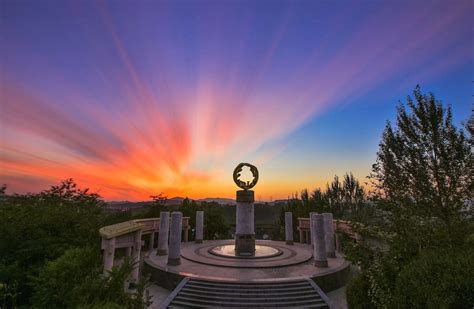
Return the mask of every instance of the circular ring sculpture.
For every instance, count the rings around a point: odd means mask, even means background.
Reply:
[[[257,184],[259,176],[258,170],[254,165],[247,163],[241,163],[234,169],[233,176],[234,182],[235,182],[237,186],[245,190],[248,190],[252,188]],[[242,170],[245,166],[249,167],[251,172],[252,172],[253,178],[253,179],[250,183],[250,181],[245,182],[239,179],[241,175]]]

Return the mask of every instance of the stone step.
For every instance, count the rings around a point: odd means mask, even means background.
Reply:
[[[226,296],[209,295],[205,294],[195,293],[185,291],[181,291],[178,295],[188,297],[193,297],[197,299],[210,300],[208,299],[217,300],[223,300],[233,302],[231,301],[250,302],[259,302],[261,301],[266,302],[271,299],[273,301],[282,300],[286,301],[305,300],[324,301],[320,297],[314,294],[299,295],[287,296],[280,297],[271,295],[256,295],[254,296],[240,295],[240,297],[235,297],[236,295],[230,297]]]
[[[248,297],[255,296],[268,297],[272,296],[279,297],[290,297],[294,295],[314,294],[314,289],[308,289],[293,291],[281,291],[275,292],[271,291],[250,291],[242,292],[241,290],[225,291],[221,291],[205,290],[205,291],[189,287],[185,287],[180,290],[188,292],[212,294],[220,296],[244,296]]]
[[[185,301],[179,301],[174,305],[170,305],[166,308],[172,308],[170,309],[177,308],[205,308],[216,309],[220,309],[223,307],[221,306],[214,306],[204,305],[200,306],[193,303],[183,302]],[[285,307],[288,308],[292,308],[296,309],[303,308],[330,308],[326,305],[327,306],[322,306],[320,304],[316,305],[310,305],[291,307]],[[273,307],[258,307],[264,309],[266,308],[270,309]],[[226,307],[229,308],[236,308],[234,307]],[[239,307],[242,308],[246,308],[244,307]]]
[[[185,278],[165,301],[160,308],[175,308],[179,307],[208,308],[330,308],[329,301],[327,297],[315,283],[307,279],[303,279],[295,281],[275,282],[254,282],[249,284],[244,282],[228,283],[229,282],[197,280],[189,278]]]
[[[188,303],[193,304],[192,307],[198,306],[202,306],[231,307],[298,307],[317,306],[321,308],[327,308],[328,306],[325,302],[308,300],[292,301],[274,301],[270,299],[264,302],[246,302],[234,301],[212,300],[198,300],[194,298],[190,297],[181,296],[178,294],[172,302],[171,306],[178,305],[183,301]]]
[[[256,287],[245,288],[235,289],[237,288],[221,287],[217,286],[213,287],[204,286],[192,285],[185,285],[190,288],[197,289],[205,291],[237,291],[244,293],[246,292],[265,291],[276,293],[288,291],[297,291],[312,290],[311,286],[294,287],[282,288],[254,288]]]
[[[251,287],[260,288],[268,288],[277,287],[281,288],[292,287],[303,286],[307,286],[310,284],[307,282],[293,282],[271,283],[244,283],[246,284],[239,283],[217,282],[190,280],[187,285],[213,286],[225,287],[234,288],[247,288]]]

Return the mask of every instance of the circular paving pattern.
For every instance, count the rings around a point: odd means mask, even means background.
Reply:
[[[286,246],[283,242],[265,241],[257,241],[257,246],[260,246],[262,256],[250,256],[243,258],[236,258],[233,252],[234,240],[224,240],[222,241],[214,241],[210,243],[198,244],[187,244],[181,248],[181,257],[187,260],[203,264],[227,267],[242,268],[255,268],[280,267],[298,264],[311,260],[312,255],[310,246]]]
[[[328,268],[319,268],[315,266],[312,258],[310,245],[296,243],[292,245],[288,245],[281,241],[271,241],[257,240],[256,244],[275,248],[281,251],[282,255],[262,258],[240,259],[218,256],[209,253],[209,249],[222,246],[235,244],[233,240],[210,240],[200,244],[188,242],[182,243],[181,252],[181,263],[177,265],[167,265],[168,256],[157,256],[156,251],[144,257],[144,267],[143,272],[150,275],[152,280],[160,286],[170,289],[174,289],[184,277],[200,278],[206,280],[216,280],[226,282],[276,282],[306,278],[311,278],[324,290],[334,290],[346,284],[350,274],[350,263],[338,254],[336,258],[328,258]]]
[[[235,247],[234,243],[229,245],[221,245],[210,248],[208,252],[214,255],[229,258],[246,259],[250,259],[267,258],[277,256],[282,254],[282,251],[274,247],[266,245],[255,245],[255,255],[236,255],[235,251]]]

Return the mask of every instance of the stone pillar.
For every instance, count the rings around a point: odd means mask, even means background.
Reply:
[[[170,241],[169,247],[168,262],[167,264],[170,265],[175,266],[180,264],[180,250],[181,246],[182,224],[182,212],[172,212],[171,217]]]
[[[323,213],[324,222],[325,240],[326,249],[327,257],[331,258],[335,258],[336,257],[335,248],[335,240],[334,231],[333,218],[333,214],[331,213]]]
[[[253,256],[255,253],[255,242],[254,219],[254,191],[250,190],[240,190],[235,193],[237,193],[236,218],[235,250],[237,255],[249,256]]]
[[[293,221],[292,212],[285,212],[285,230],[286,244],[289,245],[293,245]]]
[[[104,274],[108,274],[108,272],[112,270],[114,262],[115,246],[115,238],[108,239],[102,238],[103,259],[104,270]]]
[[[151,252],[154,248],[154,247],[155,231],[152,231],[150,235],[149,251]]]
[[[184,231],[183,235],[184,237],[184,242],[188,242],[189,228],[186,228]]]
[[[310,212],[309,214],[310,228],[309,239],[308,243],[311,244],[312,248],[314,248],[314,240],[315,234],[313,222],[313,214],[316,214],[316,212]]]
[[[169,224],[169,212],[160,212],[160,225],[159,229],[157,255],[161,256],[169,254],[168,253],[168,246]]]
[[[338,252],[342,252],[342,250],[339,237],[338,234],[335,234],[336,250]]]
[[[127,257],[131,257],[132,253],[132,247],[126,247],[126,255]]]
[[[196,225],[195,242],[198,243],[202,243],[203,241],[203,234],[204,216],[204,212],[202,211],[197,211],[196,214]]]
[[[314,260],[314,265],[317,267],[328,267],[326,251],[324,227],[324,219],[322,214],[312,214],[312,223],[313,229],[315,233],[314,242],[313,254]]]
[[[132,258],[133,268],[131,274],[131,281],[134,283],[138,282],[139,276],[139,271],[140,255],[142,243],[141,236],[142,238],[142,232],[143,231],[139,230],[135,232],[134,237],[134,243],[132,253]]]

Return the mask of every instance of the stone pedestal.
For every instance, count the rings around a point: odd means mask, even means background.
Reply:
[[[134,243],[132,253],[132,258],[133,268],[131,274],[131,282],[136,283],[138,282],[139,278],[139,269],[140,255],[142,243],[141,236],[142,238],[142,232],[143,231],[139,230],[135,232],[134,237]]]
[[[161,256],[169,254],[168,253],[168,246],[169,224],[169,212],[160,212],[160,223],[158,239],[157,255]]]
[[[324,227],[324,219],[322,214],[318,214],[314,213],[316,214],[312,214],[312,221],[311,223],[315,234],[314,237],[314,247],[313,249],[314,265],[318,267],[328,267],[327,257],[326,252],[325,238]]]
[[[235,249],[237,255],[253,256],[255,253],[255,242],[254,219],[254,191],[250,190],[237,190],[236,221]]]
[[[195,242],[198,243],[202,243],[203,241],[203,234],[204,216],[204,212],[202,211],[197,211],[196,214],[196,225]]]
[[[331,258],[335,258],[336,257],[335,248],[335,237],[333,221],[333,214],[331,213],[323,213],[324,223],[325,237],[325,241],[327,257]]]
[[[293,221],[292,212],[285,212],[285,232],[286,244],[291,245],[293,245],[294,244],[293,239]]]
[[[181,236],[182,234],[182,212],[172,212],[171,217],[170,240],[169,247],[168,260],[167,264],[172,266],[179,265],[180,263]]]

